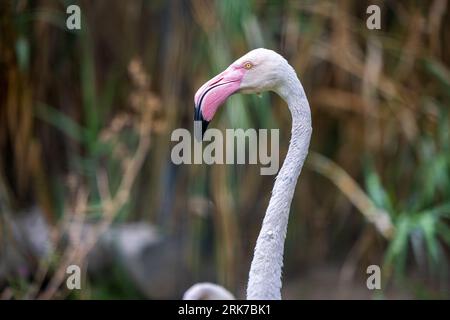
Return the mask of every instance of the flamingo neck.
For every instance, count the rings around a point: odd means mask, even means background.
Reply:
[[[290,208],[298,178],[307,155],[312,131],[310,109],[304,90],[293,69],[289,66],[289,76],[283,85],[276,92],[287,102],[292,118],[292,124],[291,139],[285,160],[276,178],[271,197],[257,241],[250,270],[247,292],[247,300],[281,300],[281,280],[284,248]]]

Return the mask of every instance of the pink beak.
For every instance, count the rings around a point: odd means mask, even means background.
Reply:
[[[231,66],[210,80],[200,87],[196,93],[194,98],[195,106],[194,121],[202,121],[202,137],[209,123],[211,121],[219,106],[223,104],[228,97],[234,93],[240,88],[240,84],[245,71],[245,69]]]

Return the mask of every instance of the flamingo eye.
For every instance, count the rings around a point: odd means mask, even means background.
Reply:
[[[253,64],[249,62],[245,62],[247,63],[244,63],[243,67],[248,70],[252,68],[253,66]]]

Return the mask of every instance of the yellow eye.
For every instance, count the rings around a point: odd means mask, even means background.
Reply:
[[[252,63],[248,62],[247,61],[244,65],[244,68],[247,69],[247,70],[252,68],[253,67]]]

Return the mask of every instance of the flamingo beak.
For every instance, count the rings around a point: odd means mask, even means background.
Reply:
[[[195,95],[194,102],[195,102],[194,117],[194,121],[202,121],[202,138],[209,124],[217,110],[226,100],[230,96],[239,90],[241,82],[245,69],[230,66],[230,67],[207,82],[199,88]]]
[[[210,121],[205,120],[203,117],[200,106],[196,104],[194,108],[194,121],[200,121],[202,122],[201,126],[202,130],[201,138],[203,138],[205,132],[208,126]]]

